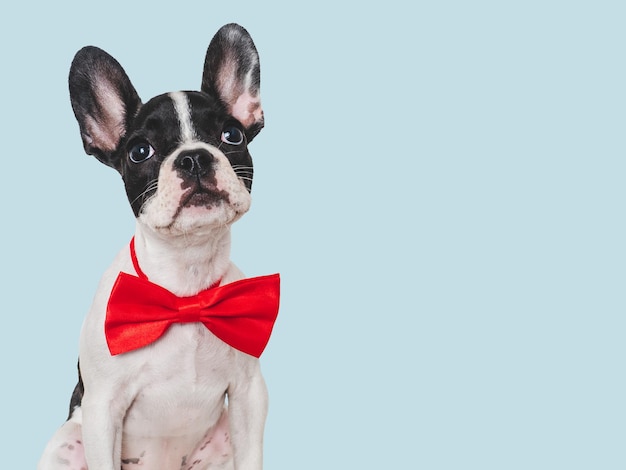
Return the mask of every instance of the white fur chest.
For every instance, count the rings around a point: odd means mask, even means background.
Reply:
[[[164,337],[153,345],[138,351],[135,358],[141,365],[137,373],[135,396],[123,419],[121,462],[139,462],[150,468],[176,468],[183,462],[208,461],[229,463],[232,451],[230,445],[229,424],[226,418],[225,401],[229,388],[236,387],[245,376],[244,370],[251,371],[241,363],[253,363],[239,353],[223,343],[213,335],[201,324],[172,325]]]
[[[124,421],[124,433],[128,435],[145,436],[180,436],[205,432],[208,424],[216,423],[224,408],[224,400],[230,385],[238,381],[241,369],[237,364],[237,352],[220,341],[201,324],[174,324],[157,343],[134,353],[137,366],[132,368],[136,370],[135,383],[135,396],[126,414]]]

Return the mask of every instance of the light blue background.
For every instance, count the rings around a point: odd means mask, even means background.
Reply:
[[[2,324],[0,338],[2,369],[2,468],[33,469],[48,438],[64,420],[75,379],[78,334],[102,271],[133,234],[134,222],[117,174],[84,154],[67,94],[67,74],[74,52],[87,43],[103,47],[122,63],[143,99],[165,91],[198,88],[205,49],[214,32],[224,23],[236,20],[250,31],[260,52],[266,127],[251,147],[256,167],[252,211],[234,227],[233,259],[249,276],[280,271],[283,281],[283,301],[276,331],[261,362],[272,397],[265,444],[266,469],[626,469],[625,286],[626,279],[625,164],[626,11],[622,2],[595,1],[443,2],[184,2],[103,2],[27,2],[4,4],[0,16],[2,179],[0,186],[2,222]]]

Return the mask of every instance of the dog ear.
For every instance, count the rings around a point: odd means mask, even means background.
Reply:
[[[115,151],[128,128],[129,121],[136,113],[141,105],[141,100],[122,67],[114,58],[99,48],[89,46],[80,50],[75,56],[70,69],[69,82],[70,98],[73,110],[79,125],[85,151],[107,165],[119,170],[119,162],[114,158]]]
[[[260,69],[258,52],[248,32],[242,27],[236,24],[229,24],[222,27],[216,34],[209,45],[206,55],[201,90],[217,97],[226,105],[229,113],[239,120],[244,127],[249,141],[264,127],[264,119],[260,96]]]

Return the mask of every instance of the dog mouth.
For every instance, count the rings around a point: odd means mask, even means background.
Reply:
[[[196,186],[186,191],[181,198],[179,208],[198,207],[204,207],[209,208],[214,206],[223,201],[228,201],[228,193],[225,191],[207,187],[197,184]]]

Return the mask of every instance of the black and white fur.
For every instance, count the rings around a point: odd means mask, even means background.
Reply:
[[[246,29],[232,23],[219,30],[208,47],[200,92],[169,92],[142,103],[124,70],[114,58],[96,47],[87,47],[76,53],[69,76],[70,96],[86,152],[120,173],[136,220],[135,244],[138,263],[150,280],[181,296],[193,295],[221,280],[222,285],[244,277],[230,260],[230,226],[249,209],[253,162],[246,146],[263,127],[263,113],[260,101],[260,71],[257,51]],[[103,331],[106,305],[115,279],[120,271],[135,274],[127,246],[123,248],[103,276],[82,329],[79,350],[79,381],[71,401],[69,419],[51,439],[39,463],[38,470],[177,470],[218,468],[242,470],[261,470],[263,435],[267,406],[267,392],[257,359],[227,346],[199,323],[173,325],[160,340],[147,347],[116,356],[109,354]]]

